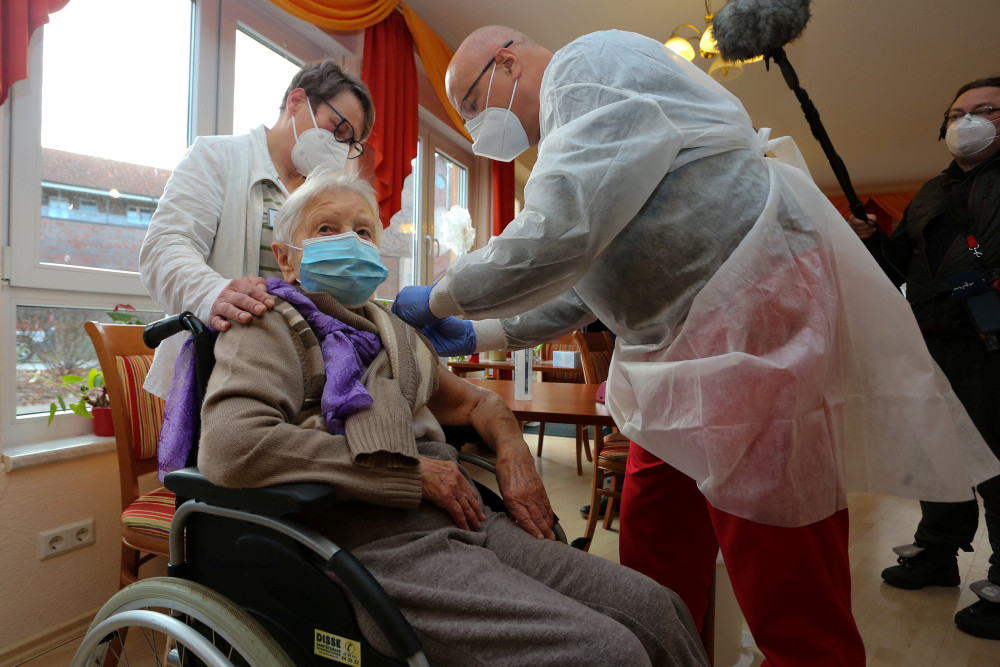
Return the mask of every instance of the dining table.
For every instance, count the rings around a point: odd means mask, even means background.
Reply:
[[[448,361],[449,370],[462,377],[471,372],[484,370],[505,371],[512,372],[514,367],[513,362],[509,360],[497,361],[486,359],[478,360]],[[541,372],[543,380],[553,376],[557,372],[561,377],[561,382],[583,382],[583,371],[582,367],[555,366],[552,361],[534,361],[532,365],[532,372]]]
[[[503,380],[472,378],[465,378],[468,382],[490,390],[501,396],[519,421],[536,421],[550,423],[580,424],[614,428],[615,424],[606,406],[595,399],[599,385],[578,383],[544,382],[532,382],[532,395],[530,399],[515,399],[515,383],[511,380]],[[602,428],[595,428],[595,439],[603,443]]]

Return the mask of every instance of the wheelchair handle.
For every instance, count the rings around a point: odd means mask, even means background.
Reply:
[[[209,330],[204,323],[187,310],[182,313],[153,322],[146,326],[143,333],[143,340],[147,347],[154,349],[164,340],[169,337],[186,330],[195,335],[203,334]]]
[[[422,646],[420,641],[412,627],[382,587],[351,553],[345,550],[339,550],[330,559],[328,564],[331,570],[365,607],[399,655],[404,656],[413,664],[413,659],[422,656]]]

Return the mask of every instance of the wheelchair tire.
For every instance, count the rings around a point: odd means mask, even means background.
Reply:
[[[284,651],[256,621],[226,598],[199,584],[177,578],[159,577],[139,581],[119,591],[98,612],[72,662],[72,667],[90,667],[116,665],[156,664],[213,667],[235,665],[267,667],[295,667]],[[106,621],[107,625],[98,632],[98,627]],[[174,648],[167,652],[168,643]]]

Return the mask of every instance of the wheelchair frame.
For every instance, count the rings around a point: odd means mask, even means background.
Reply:
[[[231,489],[214,486],[196,470],[196,445],[186,463],[190,467],[166,474],[165,485],[176,494],[179,503],[171,525],[168,577],[141,580],[118,592],[99,612],[72,661],[72,667],[112,664],[126,643],[128,628],[138,629],[146,644],[165,655],[166,664],[187,665],[329,665],[333,662],[368,667],[397,665],[424,666],[428,664],[415,631],[378,582],[352,554],[313,529],[284,517],[309,515],[329,508],[335,502],[335,490],[328,485],[307,483],[284,484],[260,489]],[[143,335],[147,345],[154,348],[167,337],[187,329],[194,339],[199,406],[214,362],[214,335],[189,311],[148,325]],[[361,632],[348,595],[362,604],[400,659],[386,656],[374,649]],[[495,511],[504,512],[502,499],[491,490],[477,483],[483,502]],[[496,473],[492,463],[481,457],[459,451],[459,459]],[[223,564],[207,556],[219,549],[220,544],[230,550],[231,561]],[[306,613],[275,596],[293,590]],[[156,647],[157,632],[171,635],[177,647]],[[552,527],[561,541],[567,541],[559,522]],[[278,570],[285,579],[280,584],[269,577]],[[297,623],[311,628],[307,638],[301,627],[288,628]],[[201,426],[196,424],[195,443]]]

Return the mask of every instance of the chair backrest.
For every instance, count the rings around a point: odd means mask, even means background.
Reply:
[[[570,333],[542,344],[541,353],[541,359],[547,361],[553,360],[553,351],[575,351],[579,349],[573,338],[573,333]],[[545,381],[566,382],[577,383],[581,382],[578,374],[565,371],[542,371],[542,379]]]
[[[138,477],[157,471],[157,445],[163,420],[164,400],[145,391],[142,387],[152,362],[153,352],[143,341],[143,327],[135,325],[109,324],[90,321],[85,323],[85,329],[93,342],[104,376],[113,417],[117,447],[122,505],[123,511],[139,496]]]
[[[609,369],[614,347],[613,339],[608,331],[593,332],[576,331],[573,335],[575,341],[581,353],[581,362],[586,383],[591,384],[599,384],[607,380]]]

